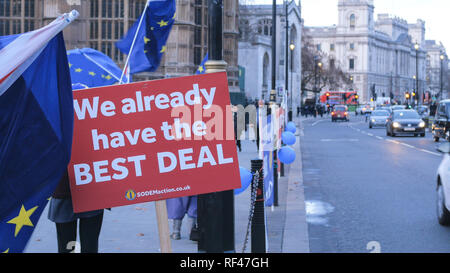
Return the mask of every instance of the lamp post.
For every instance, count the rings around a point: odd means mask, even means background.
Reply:
[[[419,49],[419,45],[417,42],[414,46],[416,53],[416,73],[415,80],[416,90],[416,94],[418,98],[418,106],[422,105],[421,104],[421,97],[419,89],[419,82],[418,65],[418,59]]]
[[[291,53],[290,64],[291,76],[290,93],[290,121],[292,121],[292,113],[293,95],[293,75],[292,77],[293,72],[293,68],[294,60],[293,55],[295,48],[295,43],[294,45],[292,41],[289,47]]]
[[[313,89],[314,93],[315,103],[317,103],[317,85],[318,87],[317,68],[320,67],[321,69],[322,65],[322,64],[319,60],[318,56],[314,56],[314,87]]]
[[[318,62],[317,67],[318,65],[319,71],[318,84],[320,87],[320,75],[322,71],[322,66],[323,66],[322,62]],[[318,92],[320,94],[321,89],[318,88],[316,91],[316,96]],[[316,102],[317,104],[317,100],[316,98]]]
[[[200,231],[200,238],[198,242],[198,251],[209,253],[226,253],[235,252],[234,223],[234,191],[215,192],[199,195],[197,200],[198,208],[198,223]],[[223,59],[223,27],[222,23],[223,5],[222,0],[210,0],[208,3],[208,13],[209,37],[208,41],[209,59],[205,64],[206,69],[206,73],[210,73],[226,71],[227,64]]]
[[[442,99],[443,89],[443,62],[445,58],[445,57],[442,53],[440,56],[440,92],[439,96],[440,100]]]
[[[285,82],[286,94],[288,94],[290,90],[291,94],[293,92],[292,91],[289,87],[289,65],[288,67],[289,59],[289,53],[287,49],[286,48],[285,57]],[[285,18],[286,16],[285,39],[286,47],[288,47],[289,35],[289,29],[288,10],[288,1],[285,1]],[[289,105],[288,116],[288,121],[292,121],[292,105]]]

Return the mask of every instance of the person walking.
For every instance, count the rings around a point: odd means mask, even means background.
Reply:
[[[181,240],[181,231],[182,221],[187,213],[187,222],[190,233],[189,238],[193,241],[199,241],[199,233],[197,223],[197,196],[190,196],[188,197],[184,197],[169,199],[166,200],[167,209],[168,213],[168,217],[172,222],[173,226],[172,231],[170,237],[175,240]]]
[[[79,232],[81,249],[81,253],[98,253],[98,242],[103,220],[103,215],[104,209],[80,213],[74,213],[72,203],[69,181],[68,172],[66,171],[59,183],[50,201],[48,213],[48,219],[56,224],[58,252],[61,253],[68,253],[72,252],[75,243],[77,239],[77,224],[79,221]]]

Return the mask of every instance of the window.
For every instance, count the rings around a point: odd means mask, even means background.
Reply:
[[[355,14],[352,14],[350,17],[350,28],[354,29],[356,25],[356,18]]]
[[[102,2],[102,17],[105,18],[112,18],[112,1],[108,1],[104,0]]]
[[[25,17],[34,17],[35,15],[35,5],[34,0],[25,0]]]
[[[355,66],[355,61],[352,57],[350,60],[349,58],[349,68],[350,70],[354,70]]]
[[[355,44],[354,43],[350,43],[350,50],[354,50],[355,48]]]
[[[258,32],[260,34],[266,35],[267,36],[271,36],[272,34],[272,20],[266,19],[264,19],[259,21]]]
[[[98,0],[91,0],[90,5],[90,17],[93,18],[97,18],[98,16]]]
[[[335,49],[335,44],[330,44],[330,51],[334,51]]]
[[[335,67],[335,60],[334,59],[330,59],[329,62],[329,67],[332,69],[336,68]]]
[[[316,47],[317,51],[321,51],[321,44],[317,44]]]

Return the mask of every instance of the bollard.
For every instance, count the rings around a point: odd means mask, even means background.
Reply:
[[[273,184],[274,182],[273,193],[274,197],[273,206],[277,207],[279,206],[278,201],[278,163],[277,150],[274,150],[273,155]]]
[[[266,253],[265,223],[264,206],[264,183],[263,164],[263,160],[256,159],[251,161],[251,167],[252,173],[259,172],[259,179],[257,182],[257,190],[251,227],[251,253]],[[254,189],[254,185],[252,183],[252,193]]]

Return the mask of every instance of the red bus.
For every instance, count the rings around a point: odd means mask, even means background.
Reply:
[[[328,104],[332,106],[335,105],[357,105],[358,103],[358,97],[357,92],[353,91],[329,91],[321,94],[320,99],[321,103]]]

